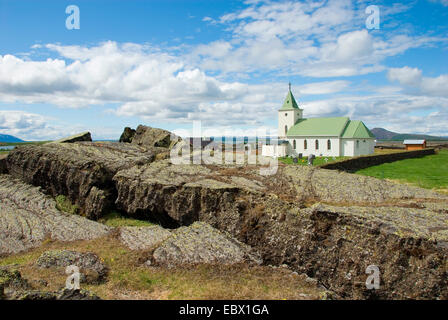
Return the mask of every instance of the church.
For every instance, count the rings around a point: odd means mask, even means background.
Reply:
[[[289,85],[289,90],[283,105],[278,112],[278,144],[263,146],[262,151],[262,155],[274,157],[295,156],[308,156],[313,153],[316,157],[323,156],[333,157],[344,156],[349,156],[351,157],[370,154],[374,153],[375,137],[362,121],[356,120],[351,120],[347,117],[335,117],[303,118],[303,110],[298,105],[291,91],[291,85]]]

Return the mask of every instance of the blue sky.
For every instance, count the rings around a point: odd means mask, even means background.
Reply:
[[[0,1],[0,133],[14,135],[27,140],[51,139],[86,130],[91,131],[94,139],[117,139],[125,126],[135,127],[142,124],[173,130],[181,134],[192,128],[193,121],[200,120],[207,135],[252,135],[256,129],[266,129],[272,134],[276,133],[277,110],[281,107],[290,80],[295,98],[304,110],[304,117],[331,116],[346,116],[364,121],[370,128],[383,127],[393,131],[448,135],[448,0],[384,1],[255,1],[217,0],[109,1]],[[66,29],[66,8],[74,4],[80,9],[80,30]],[[366,29],[366,10],[369,5],[378,5],[380,20],[379,29]]]

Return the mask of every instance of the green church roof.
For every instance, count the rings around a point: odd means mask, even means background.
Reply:
[[[368,129],[362,121],[356,120],[350,121],[350,122],[342,135],[342,138],[373,138],[375,137],[372,132]]]
[[[340,136],[345,128],[348,121],[350,121],[348,117],[332,117],[330,118],[319,118],[299,119],[297,123],[288,130],[287,135],[288,136]]]
[[[296,109],[299,109],[298,105],[291,91],[292,90],[289,90],[282,107],[281,107],[280,111]]]
[[[288,130],[287,136],[332,136],[344,138],[374,138],[374,136],[362,121],[356,120],[351,121],[348,117],[331,117],[327,118],[319,118],[299,119],[295,125]]]

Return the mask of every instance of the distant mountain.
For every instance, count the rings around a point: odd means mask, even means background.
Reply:
[[[24,142],[24,141],[18,138],[11,135],[1,134],[0,135],[0,142],[14,143],[17,142]]]
[[[373,133],[377,140],[389,140],[394,136],[398,135],[398,133],[392,132],[387,130],[383,128],[374,128],[370,130]]]
[[[420,134],[402,134],[386,130],[387,129],[381,128],[375,128],[371,129],[371,131],[375,136],[377,140],[389,140],[398,141],[408,139],[424,139],[430,141],[448,140],[448,137],[442,137]]]

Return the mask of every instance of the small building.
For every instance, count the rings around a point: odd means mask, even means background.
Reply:
[[[418,150],[425,149],[426,147],[426,140],[404,140],[403,143],[405,146],[406,150]]]

